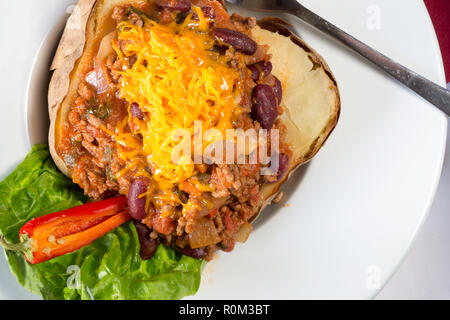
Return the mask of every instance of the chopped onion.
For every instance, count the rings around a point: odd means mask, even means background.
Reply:
[[[234,238],[237,242],[244,243],[248,240],[250,234],[253,228],[251,224],[247,223],[245,223],[241,225],[238,231],[235,235]]]
[[[202,248],[210,245],[215,244],[221,241],[221,239],[212,220],[208,218],[202,218],[198,220],[198,221],[193,232],[189,235],[189,239],[190,243],[192,249]]]
[[[214,198],[211,194],[207,193],[202,194],[201,202],[202,208],[199,214],[199,217],[204,217],[211,213],[213,211],[225,205],[227,198]]]
[[[101,41],[97,55],[95,59],[95,67],[96,67],[102,64],[107,57],[113,52],[112,42],[116,36],[116,32],[115,31],[106,35]]]
[[[108,89],[108,82],[104,73],[103,68],[96,68],[96,69],[88,73],[85,78],[85,81],[90,85],[96,90],[97,94],[101,94],[106,92]]]

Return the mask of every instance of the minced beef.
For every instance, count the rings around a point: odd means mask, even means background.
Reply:
[[[189,179],[177,186],[181,199],[198,205],[180,215],[180,203],[164,202],[149,207],[147,217],[141,222],[151,229],[149,236],[152,240],[160,238],[161,242],[183,248],[189,245],[189,236],[196,228],[198,219],[206,217],[212,220],[222,242],[204,248],[205,258],[210,260],[217,249],[232,251],[235,245],[234,237],[239,228],[253,217],[255,208],[261,204],[261,186],[266,180],[260,174],[261,164],[241,164],[195,165],[198,175]],[[128,103],[118,97],[118,87],[123,67],[115,52],[111,52],[101,69],[108,85],[106,91],[99,94],[94,86],[82,80],[78,89],[78,95],[70,110],[63,143],[58,150],[71,170],[73,180],[93,199],[101,199],[118,193],[126,195],[131,182],[137,173],[132,170],[122,173],[125,164],[115,149],[115,140],[106,132],[113,132],[117,124],[128,116]],[[250,56],[237,52],[233,49],[226,50],[225,54],[231,58],[230,65],[239,71],[244,90],[240,105],[243,111],[233,123],[235,129],[260,129],[259,123],[253,120],[250,115],[252,104],[251,92],[256,85],[247,67],[252,64],[262,61],[269,61],[268,47],[259,45],[255,53]],[[244,18],[234,13],[230,18],[218,2],[206,0],[193,0],[192,3],[200,7],[209,6],[215,9],[215,27],[228,28],[248,34],[256,24],[255,18]],[[117,23],[125,19],[139,26],[144,24],[143,19],[135,12],[130,13],[129,6],[117,6],[112,13],[112,19]],[[160,23],[172,23],[177,17],[172,11],[165,9],[157,13]],[[274,127],[282,132],[280,139],[284,151],[289,152],[288,146],[283,145],[285,130],[284,125],[278,120]],[[200,181],[210,186],[212,192],[200,192],[194,185]],[[127,124],[130,132],[134,132],[134,123],[131,119]],[[127,61],[131,67],[135,62],[136,57],[130,56]],[[269,75],[263,83],[271,84],[274,80]],[[150,10],[150,15],[156,12],[144,7],[140,10]],[[205,207],[205,198],[210,205]],[[119,41],[121,47],[126,44]],[[154,169],[149,165],[150,172]]]

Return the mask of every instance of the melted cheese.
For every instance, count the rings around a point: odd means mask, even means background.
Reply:
[[[213,51],[214,38],[208,34],[208,23],[201,10],[197,8],[198,21],[193,21],[191,13],[182,24],[161,25],[153,21],[146,19],[143,27],[137,26],[125,21],[118,24],[118,40],[127,43],[121,47],[117,41],[112,44],[123,66],[128,66],[127,57],[135,56],[137,59],[133,66],[121,72],[120,96],[130,103],[137,102],[145,114],[145,121],[132,119],[131,114],[116,126],[115,132],[110,132],[117,144],[120,158],[126,163],[126,167],[119,173],[119,177],[130,170],[136,170],[136,175],[145,174],[144,168],[150,165],[153,173],[152,179],[157,183],[160,190],[170,190],[174,185],[183,181],[196,174],[192,159],[186,159],[181,163],[176,164],[172,162],[172,155],[180,141],[172,137],[176,129],[188,130],[193,140],[195,121],[202,121],[203,132],[209,129],[218,129],[225,136],[225,131],[232,128],[232,120],[240,111],[238,104],[241,94],[241,86],[239,72],[229,66],[227,58]],[[126,129],[127,121],[134,121],[138,129],[133,133]],[[173,196],[169,193],[168,197],[173,200]],[[139,133],[143,139],[136,138]]]

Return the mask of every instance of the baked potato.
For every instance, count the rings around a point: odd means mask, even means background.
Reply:
[[[90,194],[80,181],[79,175],[86,174],[86,170],[74,169],[74,158],[60,148],[73,142],[80,148],[88,149],[88,141],[93,153],[103,144],[102,140],[97,140],[85,132],[77,132],[82,140],[68,140],[67,136],[71,121],[71,110],[77,105],[82,83],[86,81],[95,87],[95,83],[86,80],[86,75],[95,70],[98,57],[104,57],[103,51],[111,52],[110,44],[127,25],[118,31],[111,17],[117,8],[122,8],[122,20],[138,15],[138,28],[154,19],[150,14],[160,9],[157,20],[168,19],[169,23],[183,24],[183,19],[191,19],[203,24],[204,17],[209,25],[228,24],[236,29],[231,31],[215,29],[215,37],[221,46],[216,46],[209,51],[218,51],[220,56],[226,56],[231,52],[247,63],[238,67],[242,74],[251,61],[253,66],[260,62],[255,57],[262,50],[261,56],[272,64],[270,79],[280,79],[283,99],[277,99],[281,111],[276,111],[277,120],[284,128],[283,142],[290,151],[283,174],[274,180],[261,183],[258,190],[259,200],[250,202],[251,215],[247,213],[244,222],[237,222],[228,216],[222,220],[226,226],[237,224],[234,234],[239,234],[239,229],[250,230],[249,224],[274,198],[279,192],[281,187],[298,167],[314,157],[326,141],[337,124],[340,112],[340,98],[337,83],[328,65],[321,56],[288,29],[288,24],[277,18],[263,18],[254,25],[253,20],[237,16],[228,17],[224,3],[207,0],[158,0],[154,1],[136,0],[80,0],[69,19],[51,67],[53,75],[50,83],[48,97],[50,121],[49,142],[51,154],[59,169],[85,189],[86,193],[94,198],[107,197],[110,191],[126,194],[135,201],[129,204],[132,211],[149,210],[149,204],[141,195],[147,192],[154,173],[151,168],[149,177],[139,178],[137,173],[123,185],[109,188],[107,184],[120,179],[117,168],[113,168],[113,178],[109,177],[108,167],[96,164],[105,180],[105,188],[100,192]],[[201,212],[195,231],[186,232],[189,240],[179,238],[175,244],[187,254],[205,256],[194,251],[204,248],[206,244],[217,245],[220,241],[219,231],[214,231],[203,242],[193,235],[204,232],[202,236],[214,229]],[[170,221],[147,218],[138,214],[140,221],[166,236],[170,235],[164,227],[174,230],[176,226]],[[127,108],[130,117],[149,122],[148,117],[144,117],[138,105],[128,101]],[[252,40],[250,47],[238,48],[241,42],[229,41],[228,37],[235,36],[236,31]],[[271,129],[275,118],[268,125],[252,111],[246,110],[261,127]],[[119,70],[115,84],[121,87],[119,77],[125,77],[124,70]],[[259,76],[254,79],[256,87],[265,71],[258,67]],[[217,205],[202,204],[215,213],[222,202]],[[240,233],[235,239],[245,241],[249,232]],[[83,120],[90,123],[101,117],[96,114]],[[129,55],[124,58],[131,68],[133,64]],[[116,55],[126,52],[121,48],[114,48]],[[194,167],[199,176],[203,173],[201,167]],[[222,249],[230,251],[229,245],[222,243]],[[84,178],[91,183],[94,178],[88,175]],[[209,14],[214,21],[209,23]],[[102,148],[103,159],[106,151]],[[182,227],[188,230],[188,225]]]

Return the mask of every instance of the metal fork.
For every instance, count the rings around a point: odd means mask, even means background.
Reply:
[[[288,13],[295,16],[342,43],[376,65],[391,76],[411,89],[442,111],[448,116],[450,116],[450,91],[432,82],[389,58],[360,41],[350,35],[306,8],[295,0],[225,0],[229,3],[250,10],[269,13]]]

